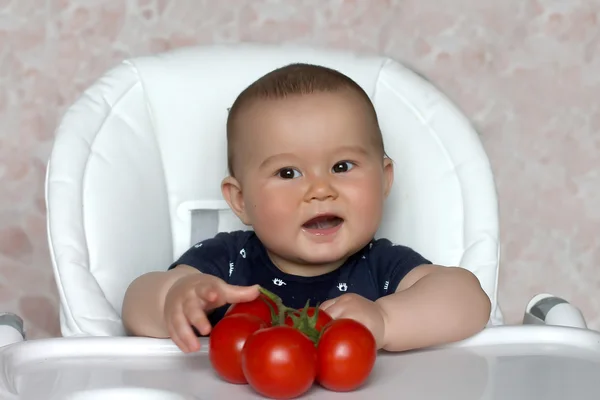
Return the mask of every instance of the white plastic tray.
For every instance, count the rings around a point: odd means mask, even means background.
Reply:
[[[368,383],[361,389],[351,393],[333,393],[316,386],[302,398],[311,399],[494,400],[562,400],[566,399],[595,400],[600,399],[600,332],[549,326],[505,326],[487,329],[469,340],[447,347],[407,353],[381,353]],[[91,337],[87,338],[64,338],[29,341],[0,348],[0,399],[46,400],[139,399],[185,400],[198,399],[260,399],[247,385],[224,384],[213,373],[207,358],[206,340],[200,353],[188,355],[181,353],[169,339]]]

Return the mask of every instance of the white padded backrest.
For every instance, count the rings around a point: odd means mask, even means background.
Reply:
[[[378,235],[412,247],[434,262],[444,265],[460,265],[475,272],[493,302],[492,323],[503,322],[496,300],[498,268],[498,229],[496,195],[490,167],[477,135],[459,111],[427,81],[388,58],[359,56],[339,51],[260,45],[236,45],[187,48],[159,55],[128,60],[106,73],[69,109],[59,127],[48,168],[46,188],[50,249],[61,302],[61,326],[63,335],[124,335],[120,314],[125,289],[137,277],[146,272],[163,270],[196,240],[219,231],[245,228],[227,208],[220,193],[220,182],[227,172],[225,125],[228,109],[239,92],[265,72],[293,62],[309,62],[338,69],[358,82],[372,98],[378,113],[388,154],[395,160],[395,183],[385,209],[384,220]]]

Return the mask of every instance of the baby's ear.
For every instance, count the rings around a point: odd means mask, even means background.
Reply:
[[[389,157],[385,157],[383,165],[384,191],[384,196],[387,198],[391,190],[393,184],[394,178],[394,174],[393,161]]]
[[[224,178],[221,184],[221,188],[222,194],[229,206],[232,210],[244,224],[248,226],[252,224],[246,212],[245,205],[242,192],[241,187],[238,180],[233,177],[229,176]]]

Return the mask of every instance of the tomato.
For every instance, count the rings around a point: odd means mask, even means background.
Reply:
[[[332,317],[323,310],[319,309],[318,314],[314,328],[318,331],[321,331],[326,324],[332,321]],[[309,318],[314,316],[317,309],[316,307],[309,307],[307,311],[307,315]],[[285,320],[285,324],[292,327],[294,323],[292,318],[288,315]],[[297,311],[302,312],[303,308]]]
[[[371,332],[363,324],[351,319],[343,318],[332,321],[324,328],[317,346],[318,362],[316,382],[327,389],[341,392],[354,390],[363,384],[368,378],[376,360],[377,348],[375,339]]]
[[[249,336],[260,329],[267,328],[267,324],[257,316],[246,314],[234,314],[236,315],[227,316],[222,319],[214,326],[210,335],[209,344],[209,359],[213,368],[222,379],[231,383],[240,384],[247,383],[242,370],[242,350]]]
[[[288,399],[300,396],[309,390],[312,386],[316,377],[317,353],[314,343],[305,335],[297,329],[285,325],[281,325],[260,330],[251,335],[247,340],[242,352],[242,368],[247,381],[254,390],[265,397]]]
[[[270,326],[272,325],[272,317],[271,310],[268,304],[272,306],[274,311],[277,312],[277,307],[274,301],[270,299],[264,294],[260,294],[259,297],[252,301],[233,304],[227,311],[225,315],[228,316],[236,314],[251,314],[257,316]]]

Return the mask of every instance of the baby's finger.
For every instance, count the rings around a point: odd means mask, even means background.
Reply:
[[[186,323],[181,325],[180,324],[180,328],[176,333],[180,341],[185,349],[185,352],[194,352],[200,350],[200,344],[197,337],[193,331],[189,322]]]
[[[346,308],[344,304],[344,302],[337,302],[336,299],[332,299],[334,300],[328,300],[332,302],[328,305],[326,305],[326,308],[321,308],[324,310],[334,319],[342,318],[345,314]],[[322,303],[325,304],[326,302]]]
[[[229,304],[248,302],[255,300],[260,294],[259,287],[258,285],[248,286],[241,286],[225,284],[222,288],[221,287],[223,296],[224,303]]]
[[[179,337],[177,333],[170,324],[168,328],[169,334],[169,336],[171,339],[177,346],[182,352],[187,353],[188,349],[185,343]]]
[[[193,351],[193,342],[191,347],[190,345],[191,341],[189,338],[195,336],[192,329],[183,312],[184,311],[178,311],[172,318],[171,322],[169,325],[169,331],[172,339],[178,346],[185,353]]]
[[[211,309],[210,304],[207,304],[204,300],[200,299],[196,299],[190,298],[185,301],[182,306],[184,315],[189,323],[197,328],[203,335],[207,334],[210,330],[211,326],[209,322],[206,317],[206,309]]]
[[[219,293],[217,289],[214,285],[201,285],[195,287],[195,291],[198,298],[203,300],[206,303],[212,303],[218,301],[219,297]]]
[[[193,352],[199,350],[199,342],[197,338],[195,333],[192,328],[192,324],[189,318],[191,314],[190,310],[194,310],[194,308],[189,306],[191,302],[185,302],[181,308],[182,310],[180,315],[175,326],[176,333],[179,338],[184,344],[188,352]],[[198,309],[198,305],[195,308]]]
[[[205,312],[199,306],[193,307],[190,306],[186,311],[186,316],[191,325],[195,327],[201,335],[207,335],[211,332],[212,327],[207,317]]]
[[[320,305],[319,308],[325,311],[326,310],[335,304],[337,299],[329,299],[331,300],[327,300]]]
[[[203,285],[195,288],[195,291],[200,304],[200,307],[205,310],[209,309],[213,309],[221,306],[225,304],[224,297],[223,293],[221,288],[216,285]]]

